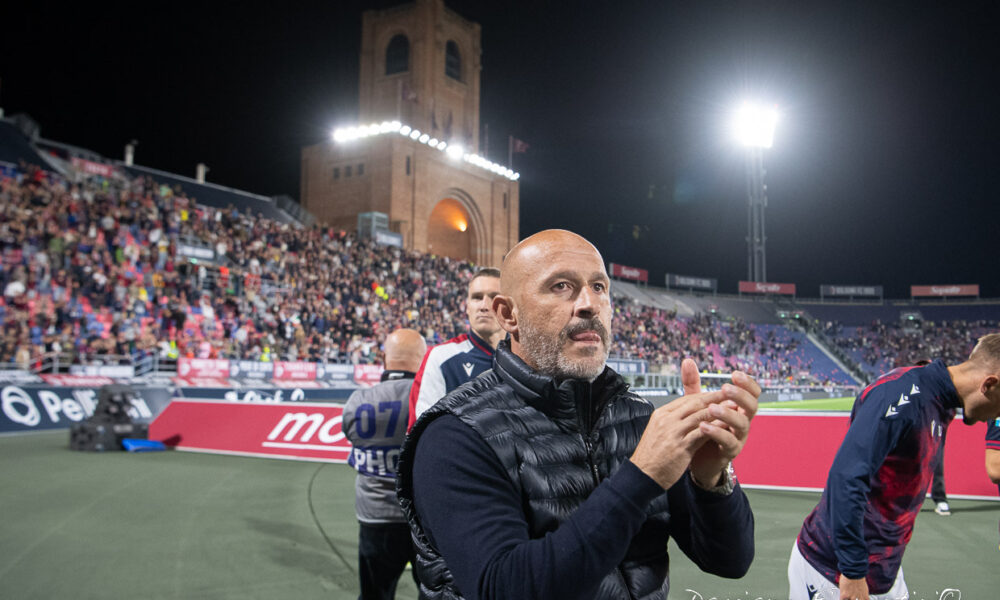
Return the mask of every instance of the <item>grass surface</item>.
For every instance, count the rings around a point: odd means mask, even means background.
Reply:
[[[273,598],[343,600],[357,598],[356,564],[357,528],[353,510],[353,472],[348,466],[176,452],[91,454],[67,450],[68,431],[0,437],[0,466],[4,482],[0,489],[0,596],[7,598],[238,599]],[[960,589],[965,600],[995,598],[995,571],[999,560],[997,525],[1000,503],[956,500],[952,517],[939,517],[927,508],[921,513],[903,563],[913,600],[937,600],[945,587]],[[787,598],[786,560],[803,518],[818,501],[818,494],[747,490],[756,516],[757,556],[749,574],[741,580],[725,580],[703,574],[673,546],[671,550],[672,599],[724,599]],[[398,598],[417,598],[411,579],[401,579]]]
[[[760,403],[759,408],[764,409],[795,410],[839,411],[850,412],[855,399],[852,397],[847,398],[837,398],[806,400],[774,402],[768,402]]]

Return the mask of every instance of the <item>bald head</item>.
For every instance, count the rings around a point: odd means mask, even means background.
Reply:
[[[517,297],[521,286],[530,274],[538,273],[541,267],[552,264],[560,255],[565,253],[594,255],[601,264],[603,270],[603,259],[596,247],[580,235],[566,230],[552,229],[539,232],[519,242],[504,258],[501,271],[501,294]]]
[[[561,379],[571,378],[594,380],[603,370],[610,348],[610,325],[612,316],[609,281],[602,257],[595,247],[583,237],[565,230],[546,230],[529,237],[513,248],[505,258],[501,272],[501,293],[493,299],[493,311],[501,328],[509,334],[511,351],[523,359],[527,365],[541,373]]]
[[[414,372],[418,371],[426,350],[426,344],[420,333],[412,329],[398,329],[387,337],[384,344],[385,366],[387,370],[398,370]]]

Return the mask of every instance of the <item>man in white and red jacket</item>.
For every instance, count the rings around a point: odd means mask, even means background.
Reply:
[[[484,268],[477,271],[469,283],[466,301],[466,311],[469,322],[469,331],[432,348],[427,354],[417,374],[410,392],[408,431],[412,426],[417,417],[454,389],[475,378],[492,367],[494,349],[505,334],[498,324],[491,310],[493,299],[500,291],[500,271],[493,268]]]

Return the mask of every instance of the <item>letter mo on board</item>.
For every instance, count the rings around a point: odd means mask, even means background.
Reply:
[[[288,442],[296,441],[303,444],[311,442],[315,436],[317,441],[324,444],[334,444],[346,438],[341,429],[342,415],[337,415],[328,419],[321,413],[310,414],[299,412],[297,413],[285,413],[282,418],[267,436],[267,441],[276,441],[284,432],[283,441]]]

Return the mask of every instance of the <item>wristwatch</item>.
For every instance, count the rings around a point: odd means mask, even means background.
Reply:
[[[726,496],[733,492],[735,485],[736,478],[733,466],[730,461],[727,466],[723,471],[723,481],[719,484],[713,487],[707,487],[701,484],[693,475],[693,473],[690,474],[691,480],[696,486],[705,491],[715,494]]]

